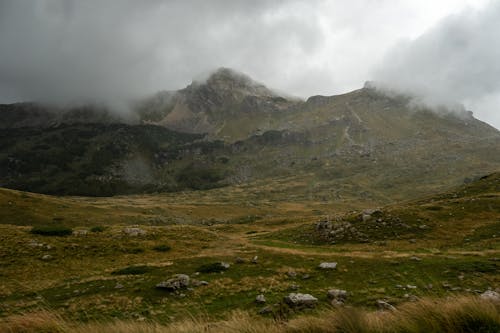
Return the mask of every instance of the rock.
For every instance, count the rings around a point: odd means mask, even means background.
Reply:
[[[500,294],[497,292],[492,290],[488,290],[484,292],[479,296],[483,299],[495,302],[500,302]]]
[[[124,233],[128,236],[134,237],[144,235],[146,234],[146,231],[142,229],[135,227],[128,227],[123,229],[123,233]]]
[[[372,218],[373,217],[369,214],[362,214],[361,217],[363,222],[367,222],[371,220]]]
[[[253,260],[252,258],[252,263],[255,264],[259,263],[258,262],[258,256],[254,256]]]
[[[188,275],[182,274],[176,274],[171,278],[156,285],[156,288],[160,289],[164,289],[168,290],[173,291],[181,289],[186,288],[188,287],[190,283],[190,279]]]
[[[417,286],[412,285],[408,284],[407,283],[406,288],[411,289],[417,289]]]
[[[47,254],[45,255],[44,255],[40,258],[43,260],[51,260],[53,257],[51,255]]]
[[[321,232],[328,231],[332,229],[332,224],[330,221],[326,220],[325,221],[321,221],[316,224],[316,231]]]
[[[243,258],[239,257],[237,257],[234,262],[236,263],[234,264],[242,264],[246,262],[247,261]]]
[[[262,315],[272,313],[272,308],[271,306],[267,306],[265,307],[261,309],[260,309],[258,313]]]
[[[322,262],[318,267],[321,269],[336,269],[337,265],[337,263],[335,262]]]
[[[192,279],[191,284],[196,287],[200,286],[204,286],[209,285],[209,282],[202,280],[201,281],[197,280],[193,280]]]
[[[297,274],[296,272],[291,270],[292,271],[289,271],[286,273],[288,277],[293,278],[294,278],[298,275]]]
[[[303,276],[302,274],[302,279],[305,280],[309,279],[310,277],[310,275],[308,274],[304,274]]]
[[[333,300],[343,302],[347,299],[347,291],[339,289],[329,289],[327,293],[327,297],[331,300]]]
[[[291,285],[290,285],[288,289],[290,290],[294,290],[294,291],[299,289],[299,286],[297,284],[293,284]]]
[[[74,236],[86,236],[88,234],[88,230],[82,229],[84,230],[74,230],[73,233]]]
[[[121,284],[119,283],[117,283],[114,288],[117,289],[121,289],[125,287]]]
[[[258,303],[262,304],[267,302],[266,301],[266,300],[264,295],[262,294],[258,294],[260,295],[256,296],[255,302]]]
[[[338,300],[335,299],[331,300],[330,304],[335,307],[340,307],[344,305],[344,302],[343,301],[339,301],[339,300]]]
[[[381,300],[377,300],[376,303],[376,304],[380,310],[387,310],[394,311],[397,309],[394,306],[385,301]]]
[[[309,294],[294,293],[290,293],[289,295],[284,298],[284,302],[290,306],[294,307],[298,307],[302,306],[307,307],[314,307],[318,301],[318,299],[313,296]]]

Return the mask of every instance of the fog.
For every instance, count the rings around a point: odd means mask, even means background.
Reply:
[[[0,0],[0,103],[20,101],[39,101],[55,103],[92,102],[105,103],[118,110],[125,109],[127,100],[160,91],[182,88],[196,78],[221,66],[234,68],[277,90],[301,97],[319,94],[330,95],[360,88],[366,80],[376,80],[391,88],[410,90],[426,97],[426,101],[463,103],[483,119],[500,126],[495,106],[498,100],[498,49],[498,28],[499,5],[483,0],[445,0],[435,3],[412,0],[394,2],[388,0],[314,1],[222,1],[182,1],[42,0],[34,1]]]
[[[499,128],[500,122],[500,60],[500,2],[491,2],[487,7],[481,10],[473,11],[468,10],[448,17],[421,36],[413,40],[402,41],[388,52],[387,56],[374,71],[373,77],[379,87],[415,95],[420,102],[431,107],[455,109],[459,103],[472,110],[481,118],[487,119]]]

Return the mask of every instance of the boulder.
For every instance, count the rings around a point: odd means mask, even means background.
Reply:
[[[500,294],[497,292],[492,290],[488,290],[484,292],[479,296],[483,299],[495,302],[500,302]]]
[[[347,291],[339,289],[329,289],[327,293],[327,297],[331,300],[335,300],[337,301],[344,302],[347,298]]]
[[[135,227],[128,227],[123,229],[123,233],[124,233],[128,236],[134,237],[144,235],[146,234],[146,231],[142,229]]]
[[[385,301],[381,300],[377,300],[376,303],[377,307],[381,310],[387,310],[394,311],[397,309],[394,306]]]
[[[156,288],[161,289],[165,289],[170,291],[174,291],[188,287],[190,283],[190,279],[188,275],[184,274],[176,274],[171,278],[165,281],[163,281],[156,285]]]
[[[322,262],[318,267],[318,268],[323,269],[336,269],[337,265],[337,263],[335,262]]]
[[[264,295],[262,294],[258,294],[260,295],[256,296],[255,302],[261,304],[266,303],[266,299]]]
[[[290,306],[293,307],[314,307],[318,301],[318,299],[313,296],[309,294],[295,293],[290,293],[289,295],[284,298],[284,302]]]

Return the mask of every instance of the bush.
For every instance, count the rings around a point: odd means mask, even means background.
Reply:
[[[152,269],[151,267],[143,265],[138,265],[140,266],[131,266],[116,270],[111,273],[113,275],[139,275],[147,273],[151,271]]]
[[[198,268],[198,271],[202,273],[215,273],[227,270],[228,269],[228,265],[224,263],[220,262],[216,262],[218,263],[212,263],[203,265]]]
[[[31,233],[46,236],[64,236],[71,235],[73,231],[72,229],[67,227],[61,226],[40,226],[38,227],[34,227],[31,229]]]
[[[171,247],[167,245],[163,244],[162,245],[158,245],[153,247],[153,250],[160,252],[166,252],[171,250]]]
[[[124,254],[125,253],[132,254],[137,254],[145,252],[145,250],[143,248],[139,247],[133,247],[131,248],[127,248],[123,249]]]
[[[103,232],[106,228],[103,226],[95,226],[91,228],[90,231],[93,232],[97,233],[98,232]]]

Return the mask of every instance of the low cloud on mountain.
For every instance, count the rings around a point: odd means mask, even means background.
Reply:
[[[443,0],[436,4],[413,0],[395,2],[386,0],[316,1],[194,1],[111,1],[40,0],[35,2],[4,0],[0,2],[0,103],[31,100],[64,103],[79,101],[103,102],[117,109],[125,108],[126,100],[165,89],[177,89],[186,85],[193,79],[222,66],[234,68],[273,88],[301,97],[319,94],[331,95],[359,88],[365,80],[376,79],[391,87],[410,89],[426,96],[433,102],[456,100],[472,109],[483,118],[500,126],[500,119],[495,114],[498,88],[498,39],[499,5],[482,0]]]

